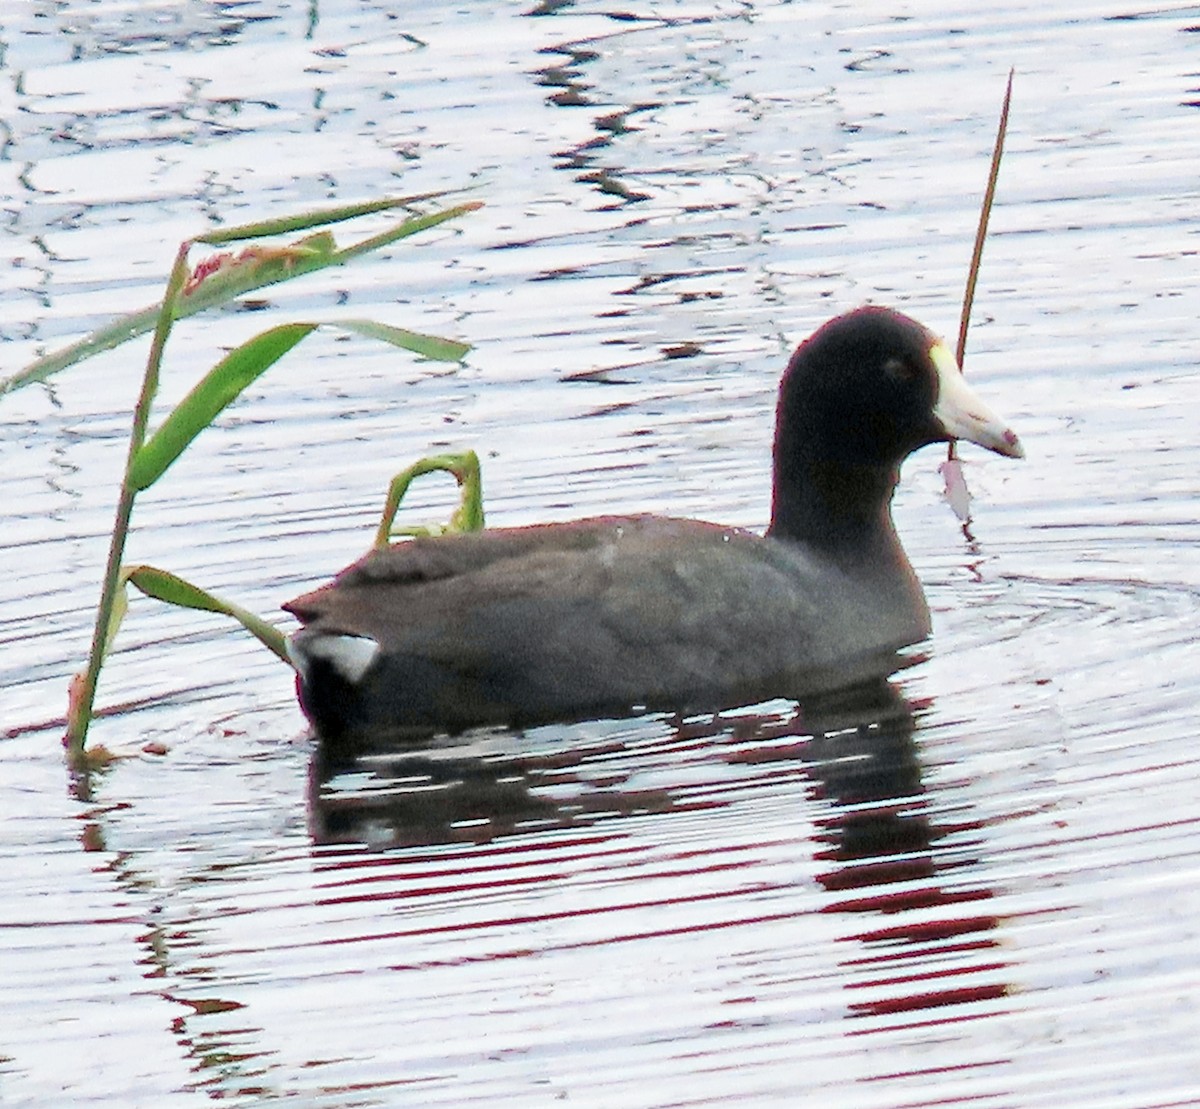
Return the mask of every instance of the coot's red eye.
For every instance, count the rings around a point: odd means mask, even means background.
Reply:
[[[884,372],[892,379],[900,383],[907,383],[913,381],[918,375],[917,367],[907,358],[899,357],[891,357],[884,364]]]

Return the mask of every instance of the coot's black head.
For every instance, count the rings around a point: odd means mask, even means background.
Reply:
[[[1024,455],[1017,436],[980,400],[962,376],[952,353],[938,337],[913,319],[884,307],[863,307],[827,322],[795,351],[781,383],[776,424],[773,532],[808,539],[822,530],[836,534],[845,520],[873,519],[886,509],[900,464],[909,453],[929,443],[964,438],[1010,458]]]
[[[864,307],[827,322],[795,351],[780,390],[777,430],[777,452],[797,451],[853,465],[897,466],[911,451],[932,442],[964,437],[999,453],[1017,457],[1022,453],[1016,436],[993,415],[962,379],[952,353],[937,336],[915,320],[887,308]]]

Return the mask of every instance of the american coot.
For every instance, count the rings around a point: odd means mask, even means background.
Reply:
[[[623,714],[642,709],[703,710],[784,695],[801,696],[886,675],[897,667],[896,650],[925,638],[931,625],[923,594],[894,530],[889,507],[901,463],[913,450],[933,442],[964,438],[1010,458],[1024,454],[1016,435],[981,402],[964,380],[949,349],[922,325],[892,310],[867,306],[827,322],[796,350],[781,382],[776,418],[772,520],[765,536],[707,522],[650,516],[606,517],[408,541],[365,556],[326,586],[284,605],[305,624],[290,640],[302,705],[320,735],[328,739]]]

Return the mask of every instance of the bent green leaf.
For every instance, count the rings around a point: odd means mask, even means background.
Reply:
[[[175,606],[216,613],[230,617],[239,623],[265,646],[285,662],[291,665],[285,648],[286,637],[276,628],[250,611],[216,596],[169,572],[146,565],[123,567],[122,576],[146,595]]]
[[[153,435],[138,451],[130,468],[129,478],[132,488],[141,491],[153,484],[203,430],[251,384],[304,338],[321,326],[335,327],[387,342],[431,359],[443,361],[460,361],[471,348],[468,344],[364,320],[340,320],[325,322],[298,322],[269,329],[238,347],[218,363],[177,406]]]
[[[471,349],[469,344],[399,328],[369,320],[338,320],[336,326],[372,338],[378,339],[430,359],[441,361],[460,361]]]
[[[129,470],[129,482],[133,489],[141,491],[153,484],[205,428],[257,378],[319,325],[313,323],[283,324],[260,334],[238,347],[218,363],[174,409],[155,433],[138,451]]]
[[[416,537],[479,531],[485,527],[481,471],[478,455],[473,451],[424,457],[423,458],[392,478],[374,544],[374,549],[386,549],[394,534]],[[393,526],[398,509],[412,482],[420,476],[437,471],[448,472],[454,476],[460,488],[460,503],[447,526],[425,526],[397,529]]]

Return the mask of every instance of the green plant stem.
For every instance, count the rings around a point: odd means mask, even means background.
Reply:
[[[191,244],[188,240],[178,250],[159,315],[138,400],[135,407],[126,464],[119,495],[87,665],[78,682],[72,688],[67,728],[64,740],[70,763],[77,768],[85,765],[85,744],[92,716],[99,674],[113,630],[112,615],[118,590],[122,588],[122,561],[136,494],[131,478],[134,462],[144,442],[154,400],[158,387],[165,344],[175,320],[175,307],[188,275],[187,257]]]
[[[471,201],[443,210],[425,215],[410,218],[400,225],[359,242],[333,252],[330,263],[340,265],[369,252],[380,249],[400,239],[405,238],[482,207],[482,201]]]
[[[92,716],[99,674],[107,648],[115,596],[120,586],[121,564],[136,491],[128,483],[123,481],[118,501],[87,665],[72,687],[64,744],[67,749],[69,762],[78,770],[85,765],[85,744]]]

